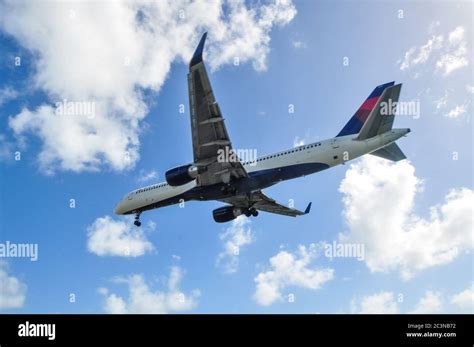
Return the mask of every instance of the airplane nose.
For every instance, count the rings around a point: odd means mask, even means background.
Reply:
[[[121,215],[123,212],[122,203],[118,203],[115,208],[114,211],[115,214],[117,215]]]

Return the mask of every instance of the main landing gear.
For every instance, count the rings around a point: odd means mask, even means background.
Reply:
[[[254,207],[252,207],[250,208],[245,210],[243,213],[246,217],[251,217],[249,216],[257,217],[259,213]]]
[[[140,212],[136,212],[135,217],[134,225],[138,227],[142,226],[141,225],[141,223],[139,219],[140,217],[141,212],[139,211]]]

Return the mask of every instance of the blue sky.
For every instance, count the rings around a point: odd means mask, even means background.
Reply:
[[[236,15],[226,3],[223,16],[214,27],[191,23],[193,17],[209,19],[213,15],[189,10],[189,22],[174,21],[171,26],[181,42],[170,42],[169,36],[137,34],[144,41],[132,53],[132,72],[123,72],[100,60],[112,56],[130,41],[130,32],[112,22],[102,26],[89,18],[100,2],[73,9],[59,3],[22,6],[3,2],[0,29],[1,150],[0,155],[0,242],[35,243],[39,248],[38,262],[24,258],[4,258],[0,274],[9,288],[2,293],[3,313],[102,313],[125,307],[125,312],[143,312],[143,304],[170,312],[229,313],[281,313],[400,312],[472,312],[472,88],[472,4],[439,2],[328,2],[299,1],[271,8],[276,12],[266,17],[259,4],[240,4],[239,11],[255,6],[256,17],[246,17],[246,26],[232,24]],[[412,128],[412,133],[398,142],[410,161],[397,164],[362,159],[304,178],[286,182],[265,191],[283,204],[293,199],[298,209],[313,201],[311,214],[296,219],[262,213],[248,223],[215,224],[211,212],[222,204],[215,202],[188,202],[184,208],[173,206],[142,214],[144,228],[139,238],[154,248],[135,257],[114,254],[99,255],[88,247],[91,229],[97,219],[110,215],[111,225],[130,225],[131,220],[113,215],[114,205],[130,190],[162,180],[167,169],[192,161],[186,77],[187,61],[202,31],[209,30],[207,61],[209,76],[234,147],[257,149],[259,156],[291,147],[298,141],[311,142],[335,136],[375,86],[393,80],[403,83],[400,101],[419,101],[420,117],[399,115],[394,126]],[[57,124],[38,110],[41,105],[50,107],[63,98],[104,102],[106,111],[97,115],[111,120],[104,128],[92,123],[90,132],[98,134],[100,150],[88,147],[93,141],[86,131],[76,134],[71,120],[62,125],[71,136],[56,136]],[[311,250],[310,245],[341,240],[341,232],[349,241],[365,244],[366,259],[343,258],[331,260]],[[158,295],[152,295],[134,304],[132,275],[141,275],[150,293],[177,293],[168,280],[179,273],[178,288],[186,298],[180,307],[162,303]],[[246,235],[250,239],[240,247],[237,266],[231,274],[215,262],[226,246],[219,236],[229,228],[229,235]],[[66,16],[89,23],[97,34],[96,43],[110,42],[110,47],[97,46],[92,51],[86,34],[51,23]],[[371,212],[365,226],[345,214],[352,207],[362,211],[366,200],[374,202],[373,221],[387,221],[387,225],[370,226]],[[280,295],[263,303],[256,298],[259,274],[265,274]],[[322,269],[332,269],[332,278],[317,284],[303,274],[318,274]],[[152,8],[142,5],[152,24],[164,7]],[[302,272],[301,278],[293,278],[279,261],[289,255],[291,272]],[[92,162],[69,149],[83,146],[96,159]],[[355,194],[353,185],[375,189],[382,194]],[[120,142],[120,134],[133,139],[110,150],[107,138]],[[113,7],[130,14],[138,11],[122,3]],[[393,208],[413,204],[399,218]],[[131,164],[115,158],[130,150]],[[157,177],[143,183],[139,177],[154,171]],[[399,252],[383,241],[385,232]],[[53,151],[44,144],[54,144],[65,149]],[[69,64],[70,52],[82,53]],[[446,197],[453,189],[459,193],[449,201]],[[306,257],[297,252],[301,245],[307,250]],[[288,105],[295,105],[295,114],[288,114]],[[241,57],[239,66],[232,64],[235,56]],[[242,36],[250,46],[238,45]],[[186,112],[179,114],[179,105],[184,103]],[[21,57],[21,66],[15,66],[15,57]],[[89,169],[75,165],[88,161]],[[70,199],[75,199],[76,207],[70,209]],[[434,210],[440,215],[438,219],[429,214]],[[22,160],[13,158],[18,150]],[[127,236],[135,229],[126,227]],[[263,17],[272,24],[261,24]],[[44,159],[49,152],[53,160]]]

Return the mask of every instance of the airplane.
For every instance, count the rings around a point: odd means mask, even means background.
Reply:
[[[134,225],[141,226],[140,217],[142,212],[188,201],[201,201],[216,200],[227,204],[214,210],[213,215],[215,222],[222,223],[231,221],[241,215],[249,216],[257,216],[260,211],[295,217],[310,213],[311,201],[303,212],[281,204],[265,194],[262,189],[272,186],[280,182],[316,173],[365,155],[370,154],[393,161],[407,159],[395,141],[411,131],[407,128],[392,128],[396,106],[387,112],[386,104],[397,105],[402,85],[394,82],[385,83],[376,87],[338,134],[333,138],[292,148],[264,156],[252,161],[242,162],[235,155],[233,160],[219,160],[218,154],[223,151],[234,152],[218,103],[215,99],[203,59],[203,52],[207,33],[204,33],[189,63],[188,84],[193,152],[193,162],[168,170],[165,175],[166,181],[137,189],[127,194],[115,207],[115,214],[120,215],[135,214]]]

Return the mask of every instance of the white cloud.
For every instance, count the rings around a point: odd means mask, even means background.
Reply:
[[[449,46],[448,48],[449,50],[442,55],[436,62],[436,68],[442,71],[443,75],[446,76],[452,72],[469,64],[468,55],[467,45],[467,41],[465,38],[465,29],[460,26],[450,33],[448,37]]]
[[[88,234],[87,247],[89,251],[99,256],[111,256],[134,257],[142,256],[147,252],[151,252],[154,248],[152,244],[147,239],[143,228],[137,228],[128,220],[114,220],[109,216],[105,216],[96,219],[94,223],[88,227]],[[144,227],[154,230],[154,223]]]
[[[365,244],[365,263],[372,272],[399,271],[403,279],[409,279],[416,273],[430,267],[449,263],[463,253],[472,251],[473,245],[472,231],[473,221],[474,191],[467,188],[453,189],[447,194],[443,203],[430,208],[430,215],[426,219],[414,214],[414,201],[416,194],[422,190],[422,181],[415,176],[415,168],[406,160],[395,163],[368,156],[350,166],[339,188],[343,195],[344,209],[343,214],[349,229],[338,236],[341,242],[360,243]]]
[[[442,97],[434,101],[435,106],[437,110],[441,109],[446,108],[446,107],[448,103],[449,92],[447,89]]]
[[[9,120],[9,124],[17,137],[24,139],[27,133],[35,133],[42,141],[42,150],[38,156],[38,160],[41,170],[47,174],[52,174],[58,168],[75,172],[86,171],[97,171],[103,162],[107,162],[109,166],[116,170],[121,170],[125,169],[138,158],[138,147],[128,147],[132,142],[138,145],[138,135],[128,128],[121,122],[109,117],[99,116],[92,119],[80,116],[57,116],[52,106],[43,105],[34,110],[24,109],[17,115]]]
[[[240,216],[234,220],[230,226],[225,231],[225,232],[219,235],[220,240],[224,243],[224,250],[218,255],[216,263],[218,266],[222,266],[225,273],[235,273],[237,270],[239,262],[239,257],[242,247],[246,246],[252,243],[254,239],[252,231],[250,227],[250,220],[244,216]]]
[[[467,310],[469,310],[470,313],[474,313],[474,282],[473,282],[470,287],[465,290],[458,293],[452,296],[451,301],[451,303],[456,305],[462,309]]]
[[[466,87],[466,91],[470,92],[468,93],[474,94],[474,86],[472,85],[467,84]]]
[[[439,72],[444,76],[448,76],[454,71],[466,66],[469,64],[467,45],[467,41],[465,35],[465,30],[461,25],[447,35],[447,40],[443,34],[438,35],[434,35],[423,45],[419,47],[411,47],[405,54],[403,59],[399,61],[400,70],[407,70],[417,66],[425,65],[432,60],[435,70]],[[419,76],[419,71],[415,74]]]
[[[26,296],[27,286],[17,278],[13,276],[8,273],[8,267],[6,263],[0,260],[0,310],[18,309],[23,307],[25,302]]]
[[[100,288],[99,293],[105,296],[104,311],[108,313],[116,314],[133,313],[151,314],[166,313],[190,310],[196,307],[200,294],[199,290],[193,290],[188,294],[183,293],[178,287],[182,279],[183,273],[181,268],[176,266],[171,268],[166,291],[153,291],[146,282],[143,275],[137,274],[131,275],[125,278],[120,276],[113,281],[116,283],[124,283],[128,285],[128,298],[124,298],[114,293],[110,294],[108,288]]]
[[[18,92],[11,87],[8,86],[1,89],[0,90],[0,106],[1,106],[6,102],[17,97],[18,96]]]
[[[137,179],[138,183],[142,183],[157,179],[158,177],[158,173],[154,170],[148,171],[148,172],[141,170]]]
[[[300,40],[295,40],[291,42],[292,46],[296,49],[306,48],[306,43]]]
[[[400,64],[400,70],[407,70],[410,66],[413,59],[413,57],[416,51],[416,47],[411,47],[404,55],[404,56],[403,60],[396,62]]]
[[[393,294],[392,292],[386,292],[382,291],[382,292],[375,294],[363,297],[359,303],[355,299],[351,303],[351,312],[359,314],[395,314],[399,312],[399,310]]]
[[[428,290],[425,294],[419,301],[414,309],[409,313],[416,314],[427,314],[440,313],[442,309],[441,292],[435,292]]]
[[[465,104],[460,104],[462,105],[457,105],[453,108],[447,113],[444,115],[447,117],[456,119],[465,114],[466,114],[467,110],[467,105]]]
[[[458,26],[455,30],[450,33],[449,32],[448,40],[451,45],[457,45],[463,42],[465,38],[465,30],[462,26]]]
[[[434,105],[436,108],[437,112],[443,112],[445,117],[453,119],[457,119],[461,118],[468,113],[469,106],[471,102],[470,98],[466,99],[462,104],[453,105],[453,102],[449,100],[453,90],[445,90],[444,95],[438,99],[434,100]],[[466,85],[466,92],[471,93],[469,86],[470,85]]]
[[[322,268],[310,267],[312,261],[318,254],[318,246],[313,244],[308,248],[300,244],[297,253],[292,253],[285,251],[281,251],[270,259],[270,270],[261,272],[255,277],[256,287],[254,298],[259,305],[268,306],[282,299],[282,291],[288,287],[295,286],[315,290],[319,289],[324,283],[333,279],[334,275],[334,270],[330,268]]]
[[[12,144],[7,138],[4,134],[0,134],[0,160],[2,161],[13,160],[13,146]]]
[[[433,33],[435,32],[437,28],[441,25],[441,22],[438,20],[436,20],[431,22],[428,28],[428,33],[432,34]]]
[[[269,46],[270,38],[269,33],[273,26],[278,25],[280,26],[288,24],[295,16],[297,12],[291,0],[280,0],[272,1],[267,4],[248,7],[244,4],[243,0],[226,2],[229,12],[226,18],[227,22],[211,20],[213,23],[208,26],[214,33],[219,45],[214,45],[210,50],[211,57],[210,62],[211,67],[215,69],[224,64],[231,62],[237,57],[240,63],[251,61],[253,66],[257,70],[265,70],[267,67],[266,62],[266,58],[270,50]],[[203,7],[204,12],[209,10]]]
[[[432,36],[434,37],[428,41],[425,45],[421,46],[419,49],[418,55],[415,57],[411,63],[414,65],[422,64],[426,62],[429,58],[433,50],[441,48],[443,41],[443,37],[440,35],[436,36]]]
[[[311,130],[309,128],[304,135],[305,136],[295,136],[293,140],[293,147],[297,147],[300,146],[316,141],[319,137],[311,134]]]
[[[443,35],[437,35],[428,40],[427,43],[418,48],[416,47],[412,47],[406,52],[403,60],[400,65],[400,68],[402,71],[410,68],[414,66],[426,63],[430,57],[433,51],[441,48],[443,41]],[[417,55],[415,53],[418,51]]]
[[[358,300],[354,299],[351,302],[351,313],[363,313],[373,314],[382,313],[400,313],[400,306],[393,292],[383,291],[379,293],[365,296]],[[412,310],[407,312],[409,314],[430,314],[443,313],[443,301],[441,292],[437,291],[427,290],[421,298],[417,302]],[[469,288],[457,294],[452,296],[450,302],[464,310],[471,312],[474,312],[474,282]]]
[[[353,299],[351,302],[351,313],[362,314],[395,314],[400,313],[399,305],[393,292],[381,291],[381,292],[363,297],[359,300]],[[442,307],[441,296],[439,292],[426,291],[425,295],[419,300],[414,309],[408,313],[414,314],[431,313],[436,313],[440,312]]]
[[[34,55],[33,86],[45,92],[49,97],[49,101],[32,109],[24,109],[17,115],[10,117],[10,125],[18,138],[25,138],[28,134],[40,137],[42,146],[38,159],[41,169],[48,174],[61,169],[76,172],[98,170],[108,168],[119,171],[133,167],[139,158],[139,130],[148,111],[144,92],[159,92],[166,79],[173,62],[187,62],[204,30],[210,30],[206,58],[212,68],[216,69],[225,64],[234,63],[236,58],[242,63],[252,63],[256,70],[265,70],[270,41],[270,33],[273,27],[287,25],[297,13],[290,0],[277,0],[249,5],[242,1],[188,1],[167,2],[131,1],[97,2],[34,2],[22,3],[7,1],[0,3],[0,27]],[[92,119],[82,115],[58,116],[51,105],[64,99],[74,102],[96,103],[95,115]]]
[[[293,141],[293,147],[297,147],[305,145],[306,141],[304,138],[300,138],[299,136],[296,136]]]

